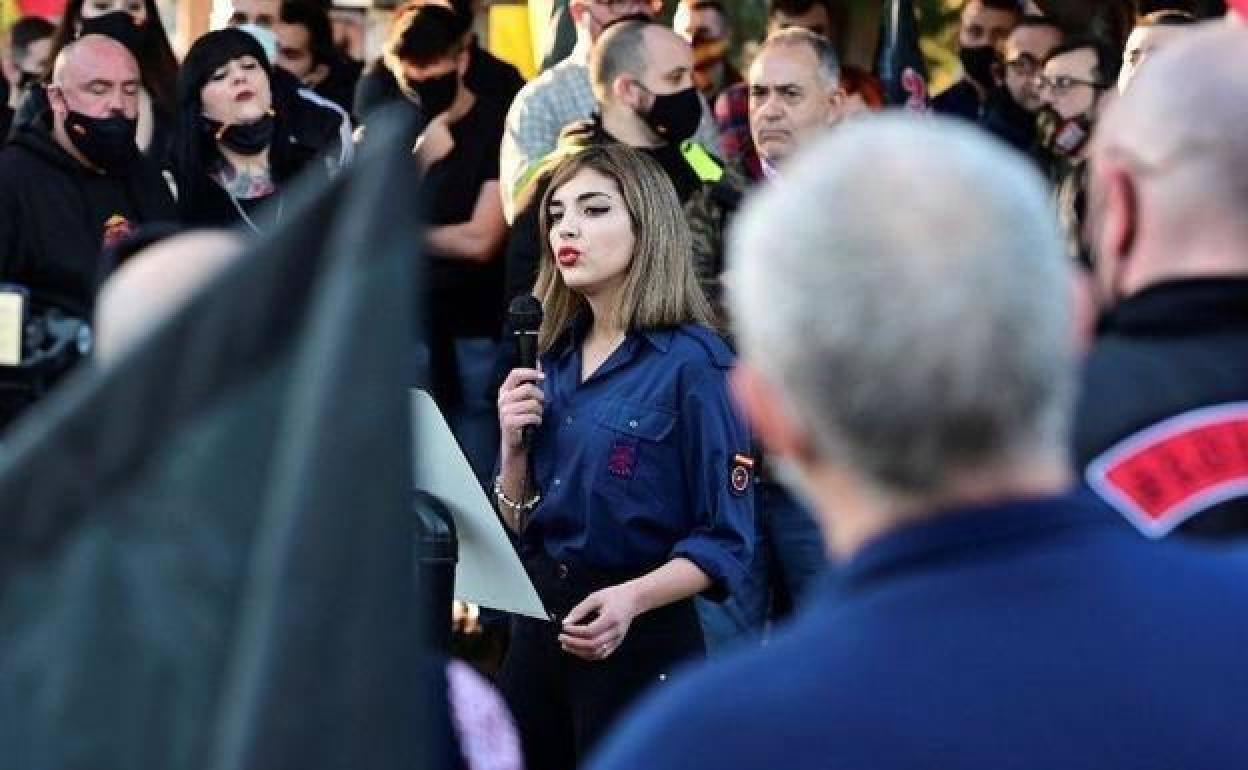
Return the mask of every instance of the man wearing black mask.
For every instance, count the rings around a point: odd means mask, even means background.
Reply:
[[[959,54],[963,70],[963,77],[933,98],[932,107],[935,112],[959,116],[974,121],[979,121],[988,92],[994,87],[998,74],[1001,50],[1005,40],[1019,20],[1021,11],[1017,0],[967,0],[962,11],[959,30]]]
[[[998,86],[988,95],[982,121],[985,128],[1023,152],[1031,154],[1035,148],[1037,111],[1045,104],[1035,89],[1035,79],[1048,55],[1063,41],[1063,32],[1052,20],[1041,16],[1025,16],[1006,39],[1004,46],[1004,66]]]
[[[715,304],[719,296],[719,277],[722,270],[724,228],[739,199],[742,185],[706,147],[695,140],[702,116],[702,101],[693,81],[694,63],[692,47],[670,29],[656,22],[633,20],[614,23],[595,44],[589,58],[589,78],[599,113],[590,120],[570,124],[563,132],[558,146],[519,192],[520,207],[513,228],[513,247],[508,254],[507,295],[528,291],[536,274],[537,254],[529,243],[536,243],[537,200],[543,186],[543,170],[566,153],[587,145],[616,142],[641,150],[652,156],[665,169],[684,207],[693,236],[695,270],[706,294]]]
[[[423,167],[430,228],[426,232],[426,247],[432,259],[429,281],[429,335],[435,380],[435,396],[474,469],[483,480],[492,473],[498,443],[492,375],[497,339],[502,327],[502,251],[507,232],[498,181],[499,157],[507,105],[480,97],[464,84],[470,61],[466,18],[441,5],[423,5],[412,11],[409,23],[388,54],[401,65],[402,87],[409,99],[419,104],[428,121],[415,146],[416,161]]]
[[[47,94],[51,109],[50,124],[40,121],[20,127],[13,140],[0,153],[0,282],[15,283],[29,290],[33,311],[55,310],[76,319],[90,320],[98,286],[105,270],[100,253],[146,223],[176,220],[175,205],[158,169],[139,154],[135,141],[140,81],[138,65],[124,45],[104,36],[88,35],[66,46],[57,57]],[[20,406],[6,401],[0,408],[0,421],[7,421]]]

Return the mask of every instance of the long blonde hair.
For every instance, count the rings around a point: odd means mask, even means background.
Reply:
[[[583,170],[592,170],[614,180],[623,196],[634,234],[634,251],[610,322],[622,330],[637,331],[666,327],[692,322],[711,326],[713,313],[695,275],[692,257],[692,236],[675,189],[663,169],[647,155],[620,144],[595,145],[563,158],[554,168],[540,206],[540,226],[542,257],[534,293],[543,304],[544,316],[539,335],[539,349],[548,351],[577,315],[590,312],[586,298],[567,287],[555,263],[550,244],[549,204],[554,193]]]

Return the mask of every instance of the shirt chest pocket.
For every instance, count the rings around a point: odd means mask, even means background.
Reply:
[[[600,468],[596,476],[603,492],[613,497],[627,497],[643,503],[668,496],[664,491],[675,487],[683,472],[674,436],[677,414],[660,408],[616,401],[604,406],[597,416],[598,441],[601,447]]]

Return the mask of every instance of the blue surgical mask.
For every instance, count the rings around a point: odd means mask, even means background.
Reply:
[[[263,49],[270,65],[276,65],[278,44],[276,33],[272,29],[251,23],[237,25],[236,28],[249,34],[258,42]]]

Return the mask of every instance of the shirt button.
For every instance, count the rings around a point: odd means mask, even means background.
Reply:
[[[557,573],[558,577],[561,581],[567,579],[569,572],[568,567],[564,564],[558,564]]]
[[[630,420],[628,424],[630,428],[631,428],[635,429],[639,427],[639,423],[638,421],[634,419],[635,420]]]
[[[561,484],[561,479],[557,478],[556,477],[553,481],[553,485],[556,486],[560,486]]]

